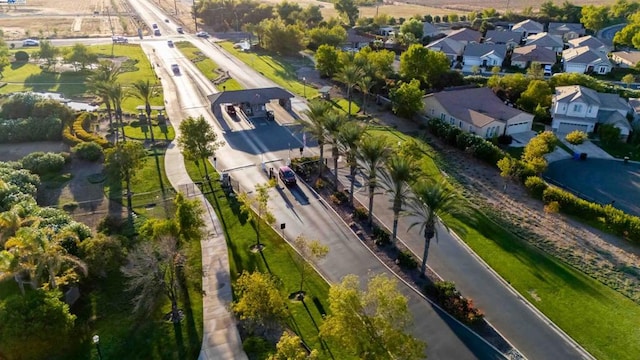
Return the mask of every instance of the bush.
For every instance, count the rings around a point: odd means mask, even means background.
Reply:
[[[587,140],[588,136],[585,132],[579,130],[575,130],[566,135],[565,139],[571,144],[576,145],[582,144],[583,142]]]
[[[499,144],[504,145],[509,145],[512,143],[513,139],[511,135],[499,135],[497,139]]]
[[[87,132],[87,128],[89,127],[91,122],[94,118],[93,114],[85,112],[79,115],[76,119],[73,124],[73,132],[75,136],[84,141],[91,142],[95,142],[103,148],[108,148],[112,146],[112,144],[101,136]]]
[[[265,339],[261,337],[255,336],[251,336],[244,340],[243,345],[243,350],[246,352],[250,359],[266,359],[270,353],[274,350],[274,346]]]
[[[543,179],[537,176],[530,176],[526,178],[524,184],[529,192],[533,197],[538,199],[542,199],[544,191],[546,190],[548,186]]]
[[[27,62],[29,59],[29,55],[27,52],[20,50],[21,51],[17,51],[14,55],[16,61],[19,62]]]
[[[83,141],[72,134],[71,129],[69,126],[64,126],[62,134],[62,139],[64,143],[72,147],[73,147],[83,142]]]
[[[345,193],[340,191],[335,191],[330,197],[331,201],[335,204],[340,205],[348,201],[348,197]]]
[[[391,243],[391,236],[389,232],[388,232],[384,229],[374,224],[373,229],[373,236],[375,243],[381,246],[383,246]]]
[[[72,150],[78,157],[84,160],[92,161],[96,161],[100,159],[103,154],[103,150],[101,146],[95,142],[83,142],[73,147]]]
[[[60,140],[63,126],[62,121],[57,117],[37,118],[30,117],[26,118],[6,118],[0,118],[0,143],[13,143],[39,141],[53,141]]]
[[[362,221],[366,220],[368,217],[368,210],[362,206],[359,206],[354,209],[353,218],[357,220]]]
[[[315,183],[315,188],[321,190],[319,189],[323,189],[326,186],[325,181],[320,178],[318,178]]]
[[[400,267],[411,270],[415,269],[419,266],[417,261],[411,252],[407,250],[405,250],[398,253],[397,263]]]
[[[470,325],[478,322],[483,319],[483,314],[478,309],[474,308],[472,300],[463,297],[455,287],[455,283],[447,281],[436,281],[433,286],[433,293],[436,298],[436,300],[448,313],[464,323]]]
[[[26,156],[20,160],[24,168],[35,174],[42,175],[42,174],[53,173],[61,171],[65,163],[65,159],[62,155],[54,153],[35,152]]]

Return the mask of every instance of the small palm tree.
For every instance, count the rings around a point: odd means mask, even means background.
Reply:
[[[372,226],[373,220],[373,202],[379,176],[384,164],[390,155],[391,151],[388,141],[385,137],[366,136],[362,141],[360,145],[360,150],[358,154],[358,160],[359,166],[364,172],[368,186],[369,208],[368,223]]]
[[[325,143],[331,144],[332,148],[332,155],[334,166],[334,182],[336,191],[338,187],[338,168],[339,148],[338,135],[341,127],[346,123],[347,119],[343,114],[334,111],[330,111],[325,118],[324,122],[325,134]]]
[[[331,103],[321,100],[313,100],[308,103],[308,109],[304,113],[307,118],[306,120],[300,118],[296,120],[298,124],[302,126],[302,131],[309,133],[309,135],[317,141],[320,151],[319,177],[320,175],[321,177],[324,166],[324,159],[325,131],[324,123],[325,119],[331,108]]]
[[[405,156],[394,154],[388,159],[385,170],[381,172],[380,181],[381,179],[381,186],[391,197],[392,209],[394,214],[392,236],[392,243],[395,244],[397,237],[398,222],[400,214],[404,209],[404,206],[407,200],[411,195],[411,191],[409,183],[414,177],[414,171],[415,165],[413,161]]]
[[[119,76],[123,72],[121,67],[109,61],[101,61],[98,67],[93,74],[87,78],[86,82],[89,92],[100,97],[106,108],[109,121],[110,129],[113,129],[112,109],[109,89],[111,85],[116,82]]]
[[[359,144],[366,130],[366,128],[354,122],[346,122],[339,130],[337,137],[340,152],[345,156],[350,169],[350,186],[349,203],[353,205],[354,190],[355,184],[355,177],[358,164],[357,161],[357,157]]]
[[[146,120],[146,124],[150,131],[150,135],[152,144],[155,145],[155,140],[153,132],[153,128],[151,120],[151,113],[152,111],[150,102],[152,98],[158,94],[156,87],[152,85],[148,79],[145,81],[139,80],[133,84],[133,91],[132,95],[141,100],[145,103]],[[145,133],[145,140],[146,138],[146,131]]]
[[[368,76],[364,76],[358,81],[358,86],[363,95],[362,109],[364,114],[366,114],[366,106],[367,98],[370,93],[371,88],[372,88],[375,83],[375,79],[374,79],[370,76],[366,75]]]
[[[457,216],[463,216],[468,215],[467,209],[461,201],[459,196],[443,182],[428,182],[418,183],[415,188],[415,196],[408,201],[409,214],[417,218],[410,226],[409,230],[417,225],[423,234],[425,243],[424,247],[421,271],[423,277],[426,273],[426,266],[430,243],[433,238],[437,238],[436,223],[438,216],[446,213]]]
[[[108,96],[111,100],[113,104],[113,108],[115,109],[116,119],[119,128],[121,128],[122,134],[123,142],[126,142],[126,135],[125,133],[122,115],[122,103],[128,96],[122,85],[118,82],[114,82],[109,84],[108,89]],[[118,131],[116,131],[116,143],[118,140]]]
[[[344,83],[347,91],[348,107],[348,116],[351,117],[352,92],[353,88],[360,80],[364,76],[364,72],[361,67],[353,63],[346,63],[340,70],[336,75],[336,80]]]

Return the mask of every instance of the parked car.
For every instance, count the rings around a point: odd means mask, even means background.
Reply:
[[[183,34],[184,32],[182,27],[177,27],[176,30],[178,33]]]
[[[234,106],[232,105],[227,105],[226,107],[226,111],[231,117],[236,116],[236,114],[237,114]]]
[[[171,66],[172,72],[173,70],[174,75],[179,75],[180,73],[180,69],[178,64],[172,64]]]
[[[152,24],[152,29],[158,29],[158,25],[155,23]]]
[[[39,41],[34,39],[27,39],[23,41],[23,46],[27,47],[30,46],[39,46]]]
[[[157,36],[161,36],[161,33],[159,29],[155,29],[157,30],[154,30],[154,35]]]
[[[174,47],[174,44],[172,40],[168,40],[167,43],[168,47],[172,47],[170,48]]]
[[[197,35],[195,36],[203,38],[208,38],[209,36],[209,34],[208,33],[204,31],[201,31],[195,34]]]
[[[291,168],[287,166],[281,166],[279,169],[278,174],[279,172],[279,177],[283,182],[286,185],[291,186],[296,184],[296,176],[292,169]]]

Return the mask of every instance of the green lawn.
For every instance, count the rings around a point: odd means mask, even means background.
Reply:
[[[634,161],[640,161],[640,147],[629,143],[624,143],[620,142],[615,144],[606,144],[598,140],[592,140],[592,142],[614,157],[621,159],[627,156]]]
[[[533,304],[598,359],[636,359],[640,351],[640,329],[637,325],[640,321],[640,306],[614,290],[531,246],[505,228],[494,223],[482,215],[475,225],[463,224],[450,217],[444,217],[445,222],[455,230],[471,248],[508,282]],[[434,157],[427,153],[421,159],[421,167],[427,175],[441,177]],[[373,136],[387,136],[392,142],[405,140],[411,137],[391,129],[376,129],[368,130]]]
[[[279,235],[265,224],[261,225],[261,243],[267,245],[262,253],[253,253],[248,249],[256,242],[256,232],[244,216],[240,215],[237,202],[226,194],[220,187],[219,182],[212,182],[213,194],[209,193],[207,197],[215,209],[225,233],[229,251],[230,269],[234,281],[243,270],[254,271],[270,272],[281,279],[283,284],[282,293],[285,297],[299,289],[300,273],[297,264],[300,258]],[[317,327],[321,324],[322,318],[318,306],[311,300],[316,297],[324,310],[328,312],[328,304],[327,300],[329,285],[315,272],[306,278],[304,289],[307,293],[306,309],[302,302],[293,301],[288,304],[291,314],[289,325],[311,348],[322,349]],[[194,182],[201,181],[205,173],[191,161],[187,161],[186,165],[189,173]],[[329,345],[331,353],[335,359],[345,359],[345,355],[341,353],[340,349]],[[332,356],[326,351],[322,351],[321,358],[328,359]],[[210,174],[214,174],[213,168],[208,164]]]
[[[305,83],[302,79],[297,77],[296,68],[290,64],[292,61],[278,56],[269,54],[262,52],[244,52],[234,48],[232,43],[228,42],[221,42],[221,46],[232,55],[236,57],[285,89],[301,97],[306,94],[306,98],[310,99],[320,96],[317,89]],[[346,112],[348,108],[348,101],[344,99],[332,99],[335,103],[336,107],[340,108]],[[356,113],[360,110],[355,100],[352,103],[352,114]],[[308,66],[308,62],[304,65]]]
[[[155,125],[152,127],[155,140],[165,140],[172,141],[175,136],[175,132],[172,126],[168,122],[164,125]],[[127,125],[124,127],[127,138],[130,138],[138,140],[145,140],[145,132],[149,141],[150,138],[149,130],[147,126],[142,126],[137,124],[135,125]]]
[[[198,48],[189,42],[183,41],[175,44],[178,49],[190,60],[194,63],[199,70],[210,80],[216,80],[220,75],[214,70],[218,69],[218,65],[211,59],[203,55]],[[230,91],[235,90],[240,90],[244,89],[235,79],[231,78],[215,86],[219,89],[225,89]]]
[[[0,89],[0,94],[28,91],[61,93],[66,97],[80,97],[86,94],[87,88],[85,82],[89,72],[66,72],[60,73],[44,72],[35,63],[12,63],[10,67],[4,69],[2,81],[8,84]],[[124,61],[122,65],[125,71],[119,78],[122,84],[127,87],[134,82],[148,79],[153,83],[159,83],[148,59],[140,47],[136,45],[113,45],[93,45],[88,48],[102,58],[111,58],[112,47],[114,57],[127,57],[129,61]],[[130,96],[125,99],[122,105],[124,111],[136,113],[135,107],[144,103],[134,97]],[[159,87],[159,95],[151,99],[151,105],[163,105],[162,89]]]

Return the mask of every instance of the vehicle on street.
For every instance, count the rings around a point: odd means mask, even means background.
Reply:
[[[113,44],[126,44],[128,43],[128,39],[126,37],[122,36],[116,36],[112,37]]]
[[[158,29],[158,25],[155,23],[152,24],[152,29]]]
[[[209,36],[209,34],[208,33],[204,31],[201,31],[195,34],[197,35],[195,36],[203,38],[208,38]]]
[[[168,40],[167,43],[168,47],[172,47],[170,48],[174,47],[174,44],[172,40]]]
[[[164,21],[167,23],[169,23],[169,19],[165,18]]]
[[[183,34],[184,32],[182,27],[177,27],[176,30],[178,33]]]
[[[39,41],[34,39],[27,39],[23,41],[23,46],[27,47],[30,46],[39,46]]]
[[[227,105],[226,107],[226,111],[229,115],[233,117],[237,114],[234,106],[232,105]]]
[[[180,75],[180,69],[178,64],[172,64],[171,66],[172,72],[173,70],[174,75]]]
[[[278,174],[279,172],[279,177],[283,182],[286,186],[291,186],[296,184],[296,176],[292,169],[291,168],[287,166],[281,166],[279,169]]]
[[[271,120],[271,121],[275,120],[274,110],[273,112],[273,110],[269,110],[268,112],[267,110],[266,116],[267,120]]]
[[[161,33],[159,29],[155,29],[157,30],[154,30],[154,35],[157,36],[161,36]]]

